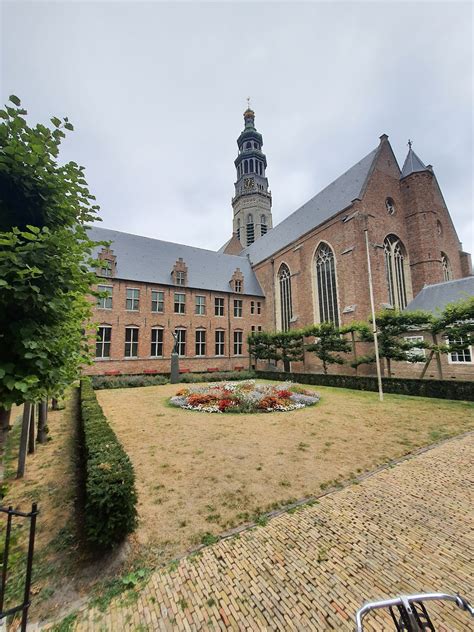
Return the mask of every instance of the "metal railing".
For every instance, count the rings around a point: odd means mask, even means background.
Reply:
[[[356,614],[356,632],[363,632],[363,620],[368,613],[375,610],[388,609],[395,626],[396,632],[422,632],[429,631],[436,632],[433,624],[425,607],[424,602],[429,601],[449,601],[453,602],[461,609],[465,611],[474,617],[474,609],[462,596],[443,593],[427,593],[425,594],[404,595],[397,598],[368,603],[361,607]]]
[[[0,513],[7,515],[7,520],[4,545],[0,586],[0,629],[5,618],[21,612],[21,632],[26,632],[28,612],[31,603],[30,594],[36,525],[36,519],[39,512],[36,503],[33,503],[31,511],[27,513],[15,510],[11,507],[0,507]],[[5,610],[4,610],[8,573],[8,564],[12,531],[13,517],[29,519],[30,523],[29,540],[26,561],[26,568],[22,603]]]

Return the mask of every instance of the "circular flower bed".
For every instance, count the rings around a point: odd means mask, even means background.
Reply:
[[[276,385],[261,384],[257,385],[254,380],[234,383],[230,382],[206,386],[185,387],[180,389],[175,396],[170,398],[170,403],[174,406],[191,410],[213,413],[221,413],[230,412],[234,413],[281,412],[286,412],[314,405],[319,401],[319,397],[315,392],[303,389],[298,385],[286,383]]]

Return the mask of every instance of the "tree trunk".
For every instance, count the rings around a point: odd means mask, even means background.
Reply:
[[[47,399],[42,401],[39,405],[38,418],[38,422],[37,443],[43,444],[47,442],[47,424],[48,404]]]
[[[392,377],[391,366],[391,362],[390,358],[386,358],[387,365],[387,369],[388,377],[390,378]]]
[[[420,376],[420,379],[423,379],[425,375],[429,365],[430,364],[434,354],[434,352],[435,351],[431,350],[428,358],[425,362],[422,372]]]
[[[51,409],[55,411],[56,410],[58,410],[58,400],[56,398],[52,398],[51,403]]]
[[[443,375],[442,368],[441,359],[439,351],[437,351],[436,354],[436,360],[437,364],[438,374],[440,380],[443,380]],[[436,334],[433,334],[433,341],[435,345],[438,345],[438,342]]]
[[[28,453],[32,455],[35,451],[35,416],[36,404],[31,404],[31,413],[29,425],[28,440]]]
[[[0,406],[0,444],[4,441],[8,432],[10,428],[9,421],[10,423],[11,409],[7,410]]]
[[[31,409],[32,405],[26,401],[24,404],[19,450],[17,473],[17,478],[21,478],[24,476],[25,470],[26,457],[28,441],[29,426],[30,422]]]
[[[356,347],[355,332],[351,330],[352,349],[354,361],[356,363],[358,358],[357,353]],[[356,376],[358,373],[358,367],[357,365],[354,367],[355,371]]]
[[[290,362],[288,358],[283,358],[284,370],[285,373],[289,373],[290,371]]]

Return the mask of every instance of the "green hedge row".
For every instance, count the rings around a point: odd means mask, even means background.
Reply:
[[[141,374],[137,375],[105,376],[92,376],[92,385],[95,390],[120,388],[139,387],[157,385],[163,385],[169,383],[169,379],[165,376],[161,375],[148,375]]]
[[[384,392],[389,393],[447,399],[458,400],[474,401],[474,381],[456,381],[406,378],[382,378]],[[263,379],[276,380],[289,380],[300,383],[344,388],[368,391],[378,391],[377,377],[369,376],[360,376],[338,375],[287,373],[263,371],[258,371],[257,376]]]
[[[122,541],[125,537],[135,529],[137,523],[135,478],[132,464],[109,424],[99,404],[89,379],[83,379],[80,386],[81,424],[85,470],[85,528],[87,541],[100,548],[110,548]]]
[[[253,371],[243,370],[241,371],[230,371],[199,373],[185,373],[180,376],[180,382],[185,383],[212,382],[217,381],[235,381],[251,379],[257,377]]]

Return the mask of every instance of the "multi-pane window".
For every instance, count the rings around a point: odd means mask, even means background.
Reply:
[[[472,347],[470,345],[469,347],[450,352],[449,357],[450,363],[473,363]],[[463,343],[462,339],[460,340],[449,340],[449,346],[459,345]]]
[[[151,348],[150,355],[153,357],[163,357],[163,328],[156,327],[151,329]]]
[[[201,329],[202,330],[196,330],[195,349],[195,356],[206,356],[206,331]]]
[[[407,361],[413,361],[422,362],[426,357],[426,352],[424,347],[413,346],[413,347],[405,351]],[[424,338],[423,336],[404,336],[405,340],[411,343],[423,342]]]
[[[96,341],[96,347],[95,358],[110,358],[111,336],[111,326],[100,326],[98,329]]]
[[[243,307],[243,303],[242,299],[234,299],[234,317],[242,317]]]
[[[452,271],[449,259],[446,254],[443,251],[441,254],[441,258],[443,273],[443,280],[446,281],[450,281],[452,278]]]
[[[174,312],[180,314],[184,314],[185,312],[185,294],[183,293],[175,293],[174,296]]]
[[[223,356],[225,352],[225,331],[223,330],[216,330],[215,335],[215,355],[218,356]]]
[[[112,286],[100,285],[98,287],[98,292],[106,295],[98,297],[97,306],[102,309],[112,309]]]
[[[126,293],[126,309],[129,311],[139,311],[139,293],[140,293],[139,289],[133,288],[127,288]]]
[[[257,314],[261,314],[261,302],[259,301],[257,301]]]
[[[176,329],[177,338],[178,354],[178,355],[182,357],[186,355],[186,330],[184,329]]]
[[[234,346],[234,355],[242,355],[243,345],[243,332],[241,331],[235,331],[233,336]]]
[[[255,231],[254,226],[253,215],[252,214],[248,214],[247,218],[246,231],[247,242],[247,246],[251,245],[255,240]]]
[[[255,303],[256,302],[252,301],[250,303],[250,313],[253,315],[255,312]]]
[[[183,271],[176,271],[175,276],[176,274],[176,285],[183,286],[185,285],[186,275],[187,274]]]
[[[329,245],[323,242],[318,248],[315,255],[316,277],[318,300],[320,322],[331,322],[338,327],[339,324],[339,316],[337,300],[337,292],[336,277],[334,253]]]
[[[405,266],[406,252],[404,246],[397,236],[393,235],[388,235],[384,241],[385,269],[390,303],[394,308],[402,310],[407,306],[407,291],[405,275]]]
[[[164,291],[158,291],[152,290],[151,295],[151,311],[157,313],[164,313]]]
[[[215,300],[215,316],[224,316],[224,298],[216,297]]]
[[[195,311],[196,315],[205,315],[206,311],[206,297],[204,296],[196,296]]]
[[[242,291],[242,281],[240,280],[235,280],[235,292],[237,293],[241,293]]]
[[[125,348],[124,353],[125,357],[132,358],[138,357],[138,341],[139,331],[138,327],[125,327]]]
[[[278,274],[279,281],[280,307],[281,327],[282,331],[288,331],[290,328],[290,324],[292,316],[292,304],[291,281],[291,276],[289,268],[286,264],[281,264]]]
[[[112,275],[112,271],[111,264],[107,261],[103,261],[101,265],[100,272],[100,276],[107,277],[111,277]]]

